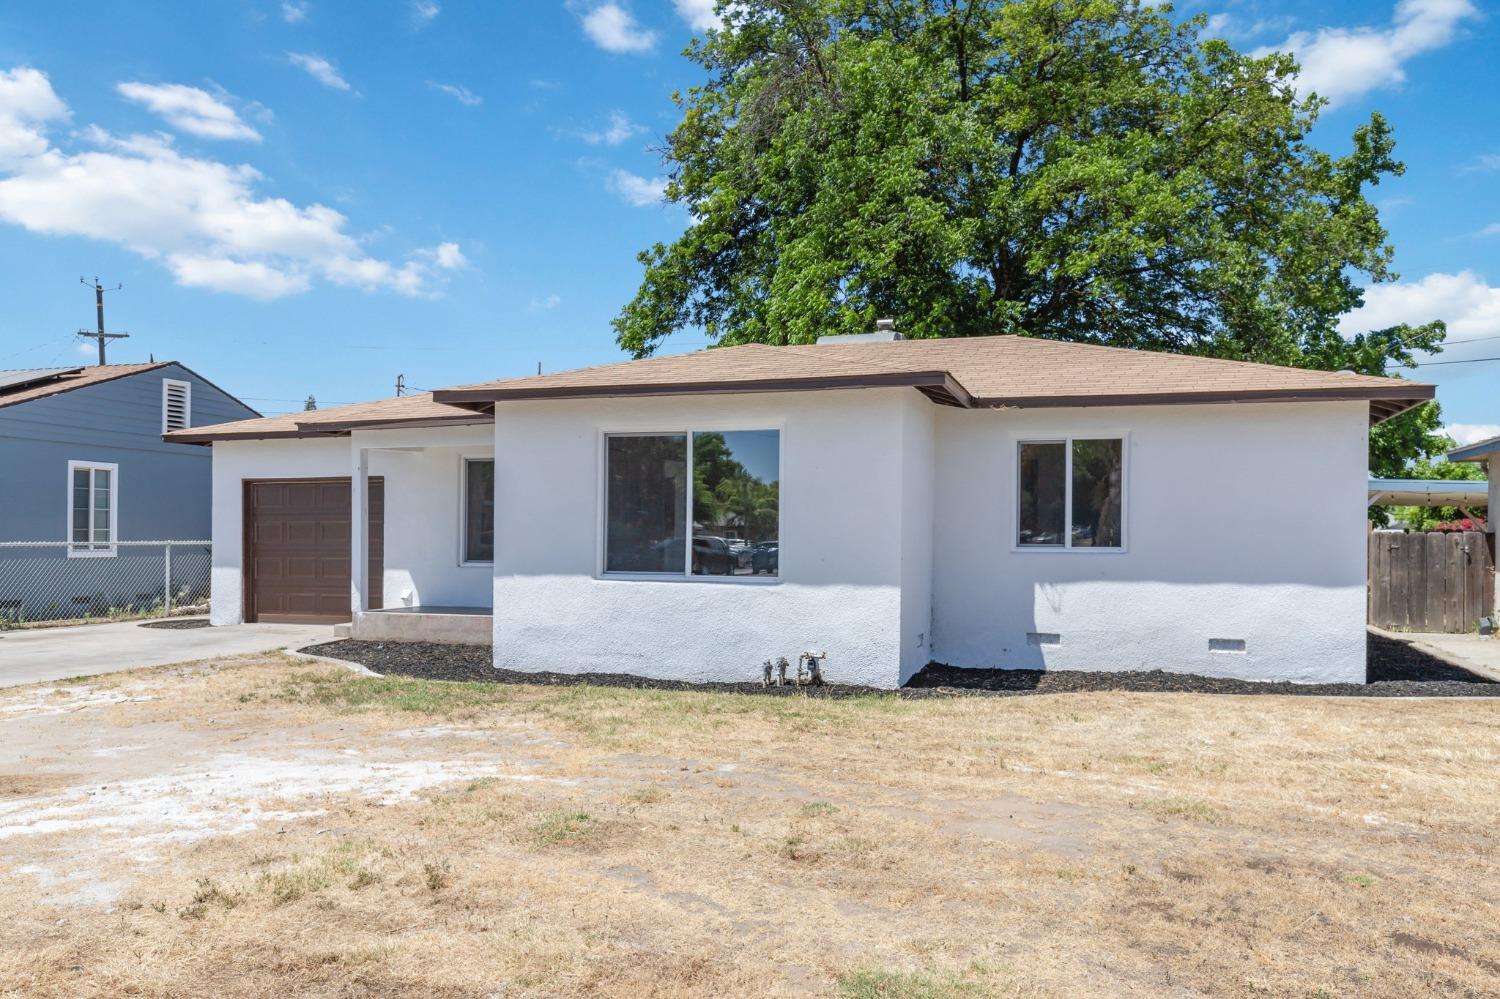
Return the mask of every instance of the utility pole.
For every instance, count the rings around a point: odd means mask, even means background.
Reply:
[[[128,338],[130,334],[122,332],[106,333],[104,314],[104,294],[105,290],[96,275],[92,283],[96,297],[97,331],[79,330],[77,335],[88,338],[95,338],[98,343],[98,363],[102,366],[106,364],[106,344],[107,340]],[[85,278],[81,277],[79,282],[87,286],[91,283]],[[108,290],[117,291],[123,288],[122,284]]]
[[[396,378],[395,387],[395,393],[396,397],[403,397],[405,390],[404,374],[398,374]]]

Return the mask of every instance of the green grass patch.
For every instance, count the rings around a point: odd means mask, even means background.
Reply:
[[[300,672],[286,679],[274,696],[282,702],[313,705],[340,711],[390,710],[435,715],[449,715],[482,707],[505,703],[513,698],[513,688],[497,684],[422,680],[396,676],[366,677],[330,670]]]
[[[852,972],[838,978],[839,995],[845,999],[974,999],[995,994],[990,985],[969,974],[956,973],[900,972],[876,969]]]
[[[1200,800],[1188,798],[1145,799],[1140,806],[1162,819],[1180,819],[1211,824],[1217,824],[1225,820],[1224,812],[1208,803]]]
[[[603,835],[606,826],[603,822],[585,812],[559,810],[546,813],[533,825],[531,831],[534,842],[542,847],[565,846],[587,846]]]

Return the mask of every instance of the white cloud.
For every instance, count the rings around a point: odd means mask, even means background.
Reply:
[[[410,6],[412,14],[419,26],[424,26],[429,23],[441,13],[441,5],[433,0],[412,0]]]
[[[324,86],[341,91],[350,91],[352,87],[326,58],[312,53],[296,53],[288,52],[287,57],[292,64],[297,66],[305,71]]]
[[[1500,288],[1490,286],[1473,272],[1463,271],[1456,274],[1434,273],[1414,282],[1401,281],[1374,285],[1364,290],[1365,305],[1342,318],[1339,327],[1341,332],[1349,334],[1390,327],[1402,323],[1419,324],[1439,319],[1446,321],[1449,340],[1464,340],[1500,334]],[[1445,359],[1455,350],[1444,353]]]
[[[616,146],[644,131],[643,127],[637,124],[624,112],[616,111],[610,113],[608,125],[598,130],[586,130],[579,133],[579,137],[589,144]]]
[[[49,122],[66,119],[70,115],[67,107],[54,93],[45,74],[33,68],[21,67],[10,71],[0,70],[0,168],[14,159],[37,155],[45,151],[48,146],[44,128]]]
[[[1500,424],[1449,424],[1444,426],[1443,431],[1461,447],[1481,441],[1492,439],[1500,436]]]
[[[630,12],[612,0],[592,8],[583,16],[582,23],[586,35],[598,46],[607,51],[617,53],[639,53],[651,50],[657,42],[658,34],[641,26]]]
[[[721,27],[721,22],[715,11],[715,0],[674,0],[676,10],[680,18],[696,31],[706,31]]]
[[[167,267],[179,284],[268,299],[306,290],[314,277],[367,289],[387,289],[410,295],[428,294],[445,273],[465,265],[459,245],[450,242],[416,252],[400,263],[373,258],[349,231],[347,217],[320,203],[300,207],[287,200],[258,193],[265,179],[255,168],[182,155],[166,135],[117,137],[92,125],[82,130],[79,149],[71,151],[53,145],[45,132],[45,123],[66,118],[69,112],[43,75],[32,69],[0,73],[0,148],[11,152],[0,160],[0,220],[38,234],[89,238],[118,245]]]
[[[634,207],[645,207],[662,203],[667,178],[663,177],[645,178],[623,170],[614,169],[606,179],[606,187]]]
[[[528,305],[528,311],[535,313],[544,311],[548,311],[557,307],[561,304],[561,298],[556,294],[550,294],[544,297],[533,297]]]
[[[307,19],[310,9],[309,4],[303,0],[285,0],[281,5],[281,13],[285,22],[291,24],[301,23]]]
[[[468,266],[468,261],[456,242],[444,242],[433,248],[418,251],[419,255],[431,260],[434,265],[445,270],[455,270],[462,269]]]
[[[1295,32],[1279,45],[1256,51],[1257,56],[1273,50],[1292,52],[1302,67],[1298,86],[1303,92],[1314,91],[1336,105],[1376,89],[1401,84],[1406,78],[1404,63],[1418,55],[1441,48],[1454,39],[1462,23],[1479,15],[1472,0],[1398,0],[1390,24],[1384,27],[1322,28],[1314,32]]]
[[[477,106],[483,103],[483,98],[462,85],[429,81],[428,86],[448,95],[466,106]]]
[[[310,282],[306,274],[283,272],[261,261],[237,261],[232,259],[198,256],[187,254],[172,254],[167,257],[167,264],[180,286],[198,287],[265,300],[273,299],[308,290]]]
[[[1463,172],[1487,171],[1500,169],[1500,154],[1481,154],[1460,168]]]
[[[116,91],[126,99],[143,106],[162,117],[175,128],[203,138],[218,139],[238,139],[259,142],[262,138],[255,129],[240,119],[233,107],[202,89],[179,84],[148,84],[137,82],[124,82],[117,85]]]

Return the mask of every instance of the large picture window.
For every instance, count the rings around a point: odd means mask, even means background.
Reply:
[[[613,573],[779,577],[779,430],[747,430],[611,435],[606,438],[605,571]]]
[[[73,557],[110,556],[116,554],[117,496],[118,465],[112,464],[69,461],[68,466],[69,497],[68,514],[69,556]]]
[[[1018,446],[1018,498],[1017,547],[1028,548],[1123,550],[1124,441],[1120,438],[1067,438],[1059,440],[1023,441]]]
[[[490,459],[465,459],[463,463],[463,562],[468,563],[488,563],[494,561],[494,461]]]

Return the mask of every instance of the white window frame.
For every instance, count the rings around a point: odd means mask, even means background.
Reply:
[[[469,463],[476,461],[488,461],[495,464],[495,455],[491,452],[463,452],[458,456],[457,477],[458,510],[457,531],[457,566],[462,567],[492,567],[495,560],[471,560],[467,558],[467,471]],[[496,514],[496,546],[498,551],[498,508]],[[495,469],[498,476],[498,464]],[[498,481],[495,486],[498,492]]]
[[[1067,434],[1029,434],[1013,437],[1012,460],[1014,487],[1012,494],[1014,510],[1010,538],[1011,551],[1017,553],[1061,553],[1115,555],[1127,553],[1130,540],[1129,522],[1130,470],[1130,435],[1123,431],[1102,430]],[[1120,440],[1121,446],[1121,545],[1117,547],[1077,546],[1073,544],[1072,502],[1073,498],[1073,444],[1074,440]],[[1024,445],[1063,443],[1065,452],[1064,543],[1060,545],[1024,545],[1020,543],[1022,478],[1021,449]]]
[[[785,427],[778,423],[734,421],[695,421],[688,430],[681,427],[641,429],[600,430],[597,438],[596,543],[596,578],[603,580],[648,581],[718,585],[780,585],[787,573],[779,551],[776,576],[723,576],[692,573],[692,542],[694,518],[693,491],[693,434],[714,432],[773,431],[778,433],[777,477],[778,487],[777,541],[779,546],[785,527],[784,472],[787,435]],[[617,437],[648,437],[685,435],[687,439],[686,496],[687,539],[683,570],[679,573],[656,573],[607,571],[608,461],[608,440]]]
[[[192,426],[192,383],[184,380],[166,378],[162,380],[161,397],[161,412],[162,432],[167,433],[174,429],[185,429]],[[184,423],[182,428],[171,428],[168,424],[168,400],[173,386],[180,387],[184,390]]]
[[[67,557],[72,558],[88,558],[113,557],[117,556],[119,496],[120,481],[118,464],[83,460],[70,460],[67,464],[67,491],[66,522]],[[110,472],[109,542],[106,547],[97,547],[93,540],[94,532],[93,472],[99,470]],[[88,542],[84,548],[74,541],[74,506],[73,485],[74,475],[76,470],[89,470],[90,482]]]

